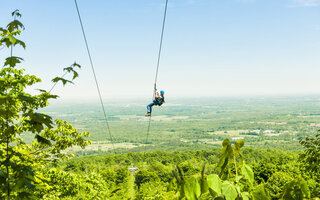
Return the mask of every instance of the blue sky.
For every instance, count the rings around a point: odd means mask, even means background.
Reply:
[[[169,0],[167,20],[163,44],[163,52],[159,71],[158,88],[166,91],[167,97],[180,98],[184,97],[256,95],[303,94],[320,94],[320,72],[320,0]],[[164,6],[165,0],[78,0],[79,6],[103,97],[107,99],[128,98],[151,99],[152,93]],[[43,78],[43,83],[37,86],[45,89],[51,86],[50,79],[63,73],[62,68],[76,61],[84,67],[80,70],[80,78],[75,81],[75,85],[59,86],[54,91],[64,99],[72,99],[85,100],[98,98],[73,0],[57,0],[53,1],[33,0],[12,0],[1,3],[0,26],[5,26],[11,18],[9,13],[18,8],[22,14],[22,21],[26,27],[21,38],[26,42],[28,48],[24,51],[15,47],[14,54],[25,59],[23,65],[29,73],[35,74]],[[9,51],[3,48],[0,52],[1,62],[9,55]]]

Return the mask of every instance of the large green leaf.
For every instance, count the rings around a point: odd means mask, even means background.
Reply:
[[[254,179],[254,175],[253,171],[251,167],[245,164],[244,164],[242,168],[241,167],[242,174],[248,181],[251,187],[253,186]]]
[[[30,113],[29,116],[30,116],[30,120],[24,120],[32,126],[32,128],[30,128],[30,131],[35,132],[35,131],[39,133],[40,132],[44,129],[44,126],[42,125],[46,125],[49,128],[53,128],[53,124],[52,119],[51,117],[43,113]]]
[[[23,59],[19,57],[11,56],[13,57],[10,57],[6,58],[6,60],[4,64],[4,66],[8,66],[13,67],[18,63],[22,63],[21,62]]]
[[[46,125],[49,128],[53,128],[52,123],[53,125],[52,118],[52,117],[43,113],[33,113],[31,116],[31,118],[32,120],[42,124],[42,123]]]
[[[18,96],[19,100],[32,104],[33,103],[35,103],[36,99],[30,95],[31,96],[27,96],[23,94],[19,94]]]
[[[50,146],[53,144],[50,142],[51,141],[47,139],[37,134],[36,133],[35,137],[40,144],[45,144],[49,146]]]
[[[237,198],[238,194],[235,186],[229,182],[228,181],[224,181],[222,184],[222,194],[224,195],[226,200],[235,200]]]
[[[218,175],[214,174],[212,174],[207,177],[208,187],[214,191],[218,195],[220,195],[222,192],[222,185],[221,180]]]
[[[201,193],[201,190],[200,185],[198,181],[195,177],[191,177],[190,179],[186,180],[186,183],[184,185],[184,191],[185,197],[189,200],[196,200],[200,197]]]
[[[249,199],[250,195],[248,192],[241,192],[242,199],[245,200],[249,200],[250,198]]]
[[[73,85],[73,82],[68,80],[61,77],[55,77],[55,78],[51,80],[53,81],[51,82],[56,83],[60,81],[64,84],[62,85],[66,85],[68,83],[72,83]]]

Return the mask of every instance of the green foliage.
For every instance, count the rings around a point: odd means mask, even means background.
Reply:
[[[226,169],[229,174],[228,179],[225,180],[219,177],[220,168],[216,164],[208,161],[213,157],[217,157],[216,162],[220,154],[220,149],[214,149],[210,151],[154,152],[146,153],[130,153],[113,155],[105,154],[97,156],[88,156],[76,158],[65,162],[60,168],[64,170],[73,171],[78,175],[88,174],[93,172],[101,175],[106,184],[109,199],[190,199],[209,200],[207,199],[223,200],[227,198],[233,198],[232,194],[236,189],[236,200],[263,200],[280,199],[284,193],[286,185],[295,179],[290,177],[298,177],[303,174],[296,165],[298,157],[295,152],[274,150],[261,150],[246,148],[241,148],[241,153],[246,161],[241,165],[236,158],[239,173],[236,179],[234,162],[229,162]],[[257,183],[253,180],[258,173],[262,178],[264,171],[261,167],[263,162],[268,162],[271,168],[280,174],[268,177],[268,182],[264,184]],[[316,181],[307,177],[303,177],[307,182],[310,192],[318,189]],[[141,169],[134,174],[129,174],[127,167],[132,163]],[[317,197],[316,193],[311,193],[310,198]],[[273,188],[268,186],[277,186],[277,190]],[[251,168],[253,164],[257,167]],[[233,160],[232,155],[229,159]],[[253,183],[252,187],[250,181]]]
[[[224,181],[222,184],[222,193],[226,200],[235,200],[237,198],[238,194],[238,192],[235,185],[227,181]]]
[[[140,200],[143,199],[164,200],[173,200],[178,199],[178,198],[173,191],[167,191],[167,186],[165,183],[157,181],[154,182],[147,183],[143,183],[140,187],[136,196],[136,199]]]
[[[233,155],[233,151],[230,141],[227,139],[225,139],[222,144],[222,154],[219,160],[218,166],[222,169],[221,170],[220,177],[223,174],[228,164],[229,160],[229,158]]]
[[[200,183],[197,178],[193,176],[189,178],[184,178],[184,174],[182,170],[178,166],[175,174],[174,172],[178,184],[177,191],[180,198],[193,199],[200,199],[200,196],[206,193],[209,191],[210,195],[215,199],[235,200],[236,199],[270,199],[270,198],[263,185],[257,186],[259,187],[254,187],[254,174],[252,168],[244,163],[240,148],[244,146],[243,140],[237,141],[233,149],[230,142],[227,138],[222,144],[222,153],[219,162],[217,166],[221,168],[221,172],[228,171],[230,173],[226,177],[224,173],[220,173],[220,177],[216,174],[212,174],[205,177],[204,168],[203,168],[200,179]],[[234,167],[236,171],[235,175],[231,173],[231,169],[227,168],[229,167],[228,163],[232,156],[233,154]],[[237,165],[236,156],[237,154],[240,158],[240,165]],[[238,167],[242,168],[238,175]]]
[[[253,199],[256,200],[270,200],[271,198],[268,192],[264,186],[265,185],[260,185],[258,186],[253,190],[252,195]]]
[[[35,193],[38,198],[42,198],[46,200],[55,199],[105,199],[109,194],[106,183],[101,176],[101,175],[94,173],[85,174],[81,175],[68,172],[61,171],[53,168],[46,171],[47,180],[45,186],[47,187],[37,187]]]
[[[79,76],[78,72],[75,70],[73,69],[75,68],[79,68],[80,70],[81,66],[79,64],[75,63],[73,64],[69,67],[62,69],[68,73],[73,73],[73,75],[72,80],[73,80]]]
[[[288,182],[292,181],[293,179],[291,176],[286,173],[282,172],[276,172],[269,178],[266,184],[266,187],[268,190],[272,199],[280,199],[281,196],[285,186]]]
[[[196,200],[200,197],[201,193],[201,190],[200,185],[198,181],[195,177],[190,177],[186,182],[183,187],[185,198],[191,200]]]
[[[306,137],[306,139],[300,141],[300,144],[305,148],[304,152],[300,155],[300,158],[305,165],[305,166],[307,170],[312,172],[319,173],[320,171],[319,164],[320,166],[320,133],[319,133],[314,137]]]
[[[14,20],[7,25],[6,28],[0,28],[0,45],[4,44],[11,49],[11,56],[5,59],[4,65],[0,72],[0,174],[1,181],[0,186],[0,198],[25,199],[30,199],[35,198],[36,193],[34,191],[39,188],[50,188],[46,181],[48,180],[47,174],[40,170],[60,159],[64,159],[70,156],[62,152],[71,146],[78,145],[83,147],[91,143],[84,138],[89,137],[89,133],[80,133],[65,121],[56,119],[54,122],[52,117],[44,113],[37,112],[38,110],[49,105],[49,101],[58,97],[44,90],[39,90],[39,94],[34,95],[26,92],[26,88],[42,81],[41,79],[33,75],[24,74],[24,69],[17,66],[23,59],[12,55],[14,45],[19,45],[25,48],[25,43],[17,38],[21,33],[24,28],[23,24],[15,18],[22,16],[17,9],[12,14]],[[31,143],[27,143],[22,139],[21,135],[32,135],[34,138]],[[78,76],[74,71],[70,71],[77,75],[74,78]],[[46,192],[43,192],[44,197]]]
[[[243,165],[241,169],[242,174],[244,177],[248,182],[251,188],[253,186],[254,182],[254,174],[252,168],[247,165]]]
[[[138,187],[139,188],[141,184],[148,182],[150,182],[154,181],[158,179],[157,175],[153,172],[151,172],[145,169],[141,169],[143,170],[140,170],[136,173],[135,178],[135,183]]]
[[[207,177],[207,181],[210,193],[213,197],[218,196],[220,196],[222,193],[222,183],[218,175],[214,174],[212,174]]]
[[[304,179],[300,177],[288,183],[284,186],[284,190],[283,192],[282,199],[289,200],[302,200],[306,198],[310,198],[310,192],[307,183]]]

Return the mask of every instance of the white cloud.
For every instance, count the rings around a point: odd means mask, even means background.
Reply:
[[[320,0],[293,0],[293,4],[290,5],[290,7],[316,7],[320,5]]]

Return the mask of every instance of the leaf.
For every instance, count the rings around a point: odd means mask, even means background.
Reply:
[[[250,166],[249,166],[245,164],[244,164],[242,168],[241,169],[242,174],[248,181],[251,187],[253,186],[254,179],[254,175],[253,171]]]
[[[35,119],[39,122],[43,123],[49,128],[53,128],[52,125],[53,121],[52,123],[52,117],[43,113],[34,113],[33,115],[33,119]]]
[[[73,69],[76,67],[81,68],[81,66],[79,64],[75,63],[73,64],[69,67],[64,68],[63,70],[68,72],[71,73],[72,72],[73,73],[73,77],[72,80],[73,80],[79,76],[79,74]]]
[[[236,190],[239,195],[241,193],[241,189],[239,185],[235,185]]]
[[[252,192],[253,200],[269,200],[272,198],[269,195],[269,194],[265,188],[264,185],[260,185],[256,187]]]
[[[220,195],[222,192],[222,185],[221,180],[218,175],[214,174],[212,174],[207,177],[208,187],[214,191],[218,195]]]
[[[19,28],[24,29],[24,25],[18,20],[13,20],[15,21],[10,22],[7,26],[8,31],[13,32],[14,30],[18,30]]]
[[[15,37],[11,35],[8,35],[7,37],[12,45],[14,45],[16,42],[17,41]]]
[[[21,15],[18,9],[17,9],[12,12],[12,16],[19,17],[21,17]]]
[[[207,192],[208,190],[208,185],[207,180],[205,176],[206,165],[204,164],[201,171],[201,177],[199,177],[199,180],[198,180],[200,184],[201,190],[201,194],[203,194]]]
[[[79,75],[75,70],[73,76],[72,80],[73,80],[79,76]]]
[[[222,194],[225,196],[226,200],[235,200],[237,198],[238,194],[236,189],[234,185],[233,185],[229,182],[228,181],[224,181],[222,184]]]
[[[25,43],[22,41],[18,39],[16,39],[16,44],[18,44],[24,48],[25,50],[26,46]]]
[[[7,178],[8,177],[6,173],[1,170],[0,171],[0,176],[4,178]]]
[[[22,63],[20,62],[24,60],[23,59],[19,57],[15,57],[14,56],[6,58],[6,60],[4,64],[4,66],[8,66],[13,67],[18,63]]]
[[[237,176],[236,179],[237,184],[243,177],[244,176]]]
[[[53,125],[52,119],[51,117],[45,114],[41,113],[31,113],[30,115],[29,113],[30,120],[26,120],[26,122],[27,122],[32,125],[32,126],[37,132],[41,132],[44,129],[43,124],[44,124],[49,128],[53,128],[52,123]],[[33,130],[32,130],[33,132],[35,131]]]
[[[66,71],[69,72],[69,73],[73,71],[74,71],[72,67],[67,67],[62,70]]]
[[[245,163],[244,162],[243,156],[240,152],[238,153],[240,162],[240,166],[241,166]]]
[[[236,140],[236,143],[234,144],[236,152],[236,153],[240,153],[240,148],[244,146],[244,140],[242,139]]]
[[[78,67],[80,70],[81,66],[75,62],[73,63],[75,64],[70,65],[75,68],[76,67]]]
[[[64,86],[66,83],[72,83],[73,85],[73,82],[65,79],[61,77],[57,77],[53,79],[52,78],[52,82],[56,83],[60,81],[63,83]]]
[[[3,36],[6,31],[7,33],[7,30],[1,27],[0,26],[0,30],[3,34]]]
[[[50,146],[53,144],[50,142],[51,141],[47,139],[37,134],[36,133],[35,137],[40,144],[45,144],[49,146]]]
[[[24,101],[29,103],[32,104],[36,101],[33,97],[28,96],[21,94],[19,94],[18,97],[21,101]]]
[[[35,89],[43,93],[47,93],[47,91],[42,89]]]
[[[221,168],[221,170],[220,174],[221,176],[228,163],[229,159],[229,158],[233,153],[233,152],[230,141],[227,139],[225,139],[222,144],[223,148],[222,149],[222,154],[220,158],[219,157],[219,161],[217,166]]]
[[[248,192],[241,192],[242,199],[245,200],[249,200],[250,198],[249,199],[250,195]]]
[[[200,197],[201,193],[201,190],[200,185],[196,178],[194,177],[190,177],[192,178],[188,179],[184,185],[184,189],[185,197],[189,200],[196,200]]]
[[[24,184],[26,185],[28,189],[33,190],[35,189],[35,185],[31,183],[32,182],[28,180],[24,180]]]

